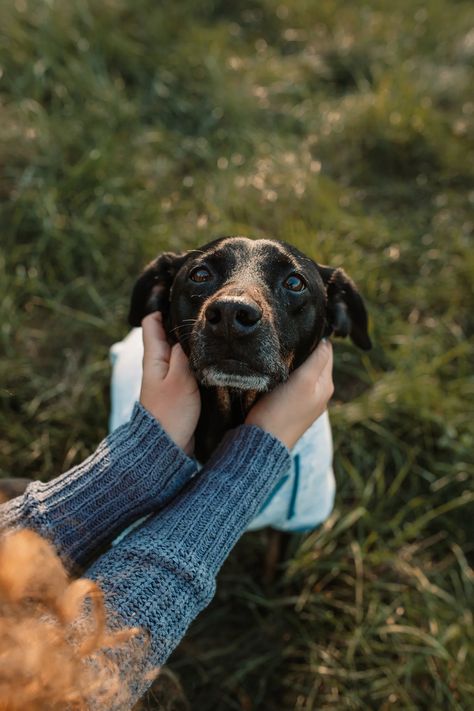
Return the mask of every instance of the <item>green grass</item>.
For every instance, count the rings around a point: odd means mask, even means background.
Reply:
[[[48,478],[86,457],[105,433],[108,413],[109,345],[124,335],[130,288],[143,264],[162,249],[186,249],[228,232],[289,240],[320,261],[345,267],[358,284],[369,306],[374,349],[365,356],[343,341],[336,345],[336,397],[331,407],[338,495],[334,514],[319,532],[295,541],[287,566],[271,590],[262,588],[259,575],[265,540],[261,534],[245,535],[220,575],[216,600],[195,624],[170,663],[196,711],[290,711],[378,709],[466,710],[474,706],[473,583],[473,456],[474,442],[473,311],[474,103],[473,99],[474,15],[470,2],[445,0],[353,3],[346,0],[235,0],[184,0],[178,3],[117,0],[4,0],[0,6],[1,130],[0,381],[0,474]],[[163,708],[181,708],[170,692]]]

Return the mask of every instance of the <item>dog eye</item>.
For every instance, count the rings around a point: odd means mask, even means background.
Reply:
[[[189,273],[189,277],[193,282],[201,283],[207,281],[211,278],[211,274],[209,270],[203,267],[197,267]]]
[[[294,292],[300,292],[306,289],[306,283],[304,279],[300,275],[296,274],[292,274],[288,276],[283,285],[287,289]]]

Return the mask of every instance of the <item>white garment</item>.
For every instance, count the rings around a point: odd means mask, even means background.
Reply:
[[[335,481],[332,466],[332,437],[328,415],[326,411],[303,435],[292,450],[292,470],[279,482],[259,513],[249,525],[248,530],[255,530],[267,526],[286,531],[300,531],[313,529],[325,520],[332,510],[335,493]],[[134,328],[124,340],[113,345],[110,351],[112,366],[110,432],[129,420],[134,403],[139,398],[142,370],[143,346],[141,328]]]

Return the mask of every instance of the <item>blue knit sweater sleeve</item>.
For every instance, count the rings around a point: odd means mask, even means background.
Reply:
[[[48,483],[35,482],[28,487],[25,494],[0,506],[0,528],[30,528],[52,542],[67,565],[85,563],[105,544],[115,538],[118,533],[135,520],[159,509],[174,497],[196,472],[196,464],[170,438],[155,418],[137,402],[130,420],[104,439],[95,452],[81,464]]]
[[[80,465],[49,483],[33,483],[24,495],[0,506],[0,528],[30,528],[51,540],[66,561],[81,563],[88,560],[100,546],[113,538],[130,523],[145,514],[155,512],[148,520],[100,557],[86,572],[86,576],[98,582],[103,589],[110,628],[139,627],[148,640],[143,653],[138,654],[141,637],[129,643],[133,647],[115,653],[130,693],[130,708],[150,685],[153,675],[177,645],[191,622],[213,597],[217,572],[228,554],[290,464],[289,451],[276,439],[254,426],[242,426],[228,433],[206,466],[198,474],[194,462],[176,446],[153,417],[137,403],[130,421],[104,440],[94,454]]]
[[[162,665],[179,642],[191,622],[214,596],[216,574],[230,551],[290,464],[290,452],[276,439],[254,426],[242,426],[229,432],[206,466],[169,505],[132,532],[93,564],[85,576],[97,581],[104,592],[110,627],[139,626],[147,636],[146,652],[138,658],[133,648],[119,654],[119,664],[130,691],[130,706],[140,697],[151,683],[155,671]]]

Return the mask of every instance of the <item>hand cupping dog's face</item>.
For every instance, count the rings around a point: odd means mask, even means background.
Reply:
[[[233,238],[211,245],[189,259],[180,270],[173,285],[171,301],[170,322],[189,352],[191,365],[198,378],[203,384],[264,391],[285,380],[299,359],[307,355],[320,338],[324,324],[324,288],[314,263],[298,258],[278,243]]]
[[[217,240],[201,248],[181,255],[165,254],[150,264],[134,286],[129,322],[136,327],[147,313],[160,309],[164,314],[168,333],[182,344],[198,380],[205,385],[248,390],[264,391],[287,379],[290,372],[304,361],[325,334],[349,335],[358,346],[367,350],[371,346],[367,331],[367,316],[363,302],[355,286],[342,270],[320,266],[290,245],[272,240],[252,240],[241,237],[230,237]]]

